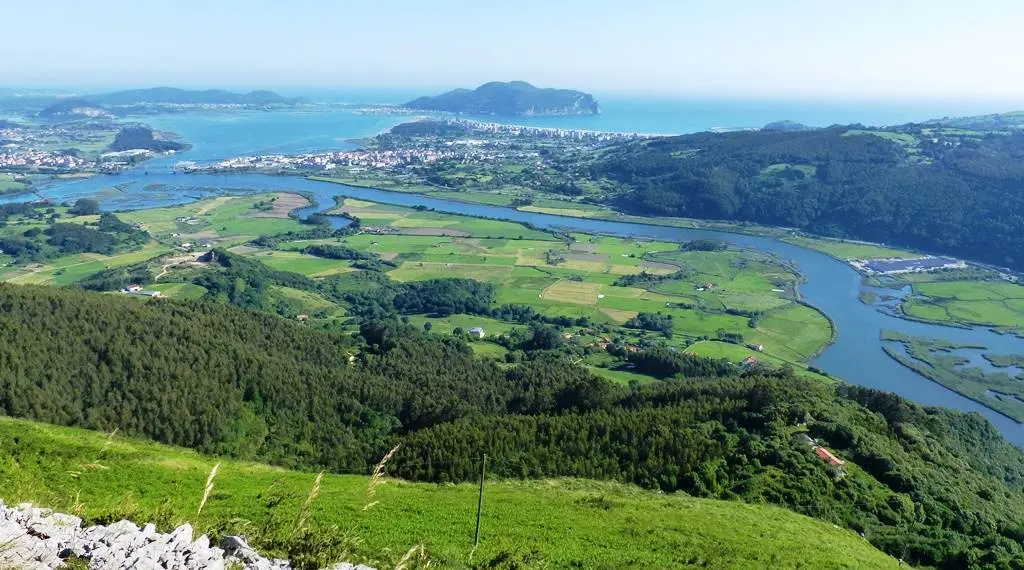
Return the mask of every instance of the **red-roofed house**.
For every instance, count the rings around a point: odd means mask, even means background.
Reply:
[[[835,469],[840,469],[845,466],[845,462],[835,456],[829,451],[822,447],[817,447],[813,450],[816,455]]]

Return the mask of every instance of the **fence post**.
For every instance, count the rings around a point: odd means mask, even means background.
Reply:
[[[487,454],[482,454],[480,482],[478,500],[474,545],[474,549],[479,545],[480,533],[480,529],[482,506],[486,470]]]

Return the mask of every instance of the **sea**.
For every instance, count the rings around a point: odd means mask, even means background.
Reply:
[[[672,98],[605,96],[596,95],[603,111],[600,115],[524,117],[467,116],[473,119],[531,126],[627,133],[670,135],[707,131],[759,128],[774,121],[789,120],[818,127],[840,124],[862,124],[868,126],[882,126],[924,121],[935,118],[984,114],[1024,109],[1024,101],[966,100],[876,100],[870,101],[720,98]],[[156,128],[177,133],[194,148],[175,159],[200,161],[219,160],[246,154],[297,154],[328,150],[345,150],[357,147],[354,140],[378,134],[397,124],[417,118],[416,114],[363,114],[358,105],[396,105],[414,98],[417,93],[406,90],[368,90],[324,91],[285,91],[283,95],[304,97],[312,101],[333,103],[332,107],[297,111],[289,110],[182,113],[134,117]]]

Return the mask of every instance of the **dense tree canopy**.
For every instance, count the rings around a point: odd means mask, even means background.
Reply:
[[[144,300],[51,288],[0,286],[0,412],[56,423],[123,432],[211,452],[293,466],[363,472],[397,441],[403,444],[391,467],[399,476],[436,482],[474,479],[481,452],[492,457],[491,472],[508,477],[578,476],[621,480],[667,491],[681,490],[700,496],[771,502],[860,531],[874,544],[913,563],[947,568],[1011,566],[1024,560],[1024,511],[1024,457],[979,416],[921,407],[890,394],[776,374],[740,376],[726,363],[651,348],[631,359],[639,367],[661,366],[686,378],[633,387],[612,385],[546,348],[547,325],[532,326],[536,352],[519,364],[508,366],[474,358],[472,350],[459,338],[426,334],[395,319],[365,320],[356,336],[318,330],[276,316],[203,301]],[[844,477],[835,476],[797,435],[804,431],[850,462]]]
[[[886,137],[840,127],[796,132],[766,131],[697,134],[624,144],[607,152],[592,168],[592,175],[624,182],[632,190],[614,200],[619,209],[638,214],[738,220],[801,228],[823,235],[864,239],[930,250],[1019,268],[1024,266],[1024,188],[1024,134],[990,134],[952,139],[921,134],[921,129],[912,125],[901,127],[900,133],[918,138],[913,148]]]

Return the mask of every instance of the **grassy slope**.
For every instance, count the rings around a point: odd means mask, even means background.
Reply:
[[[657,494],[622,485],[565,479],[528,482],[490,481],[486,488],[481,545],[472,559],[480,566],[506,553],[530,567],[641,568],[675,568],[694,564],[716,568],[896,568],[897,563],[851,532],[779,508]],[[203,532],[245,532],[259,540],[242,518],[258,527],[273,517],[277,526],[291,526],[315,475],[248,463],[222,461],[211,497],[198,521],[195,512],[207,473],[217,460],[180,449],[120,438],[109,440],[102,434],[0,417],[0,497],[9,502],[30,500],[59,509],[78,510],[88,519],[103,521],[128,516],[139,522],[154,520],[166,527],[189,519]],[[413,544],[424,543],[435,567],[469,567],[477,489],[475,485],[435,485],[390,481],[376,493],[377,505],[364,512],[366,476],[327,475],[312,510],[313,524],[319,528],[337,527],[336,533],[350,533],[361,539],[354,556],[390,568]],[[285,499],[272,510],[266,508],[268,488]]]

